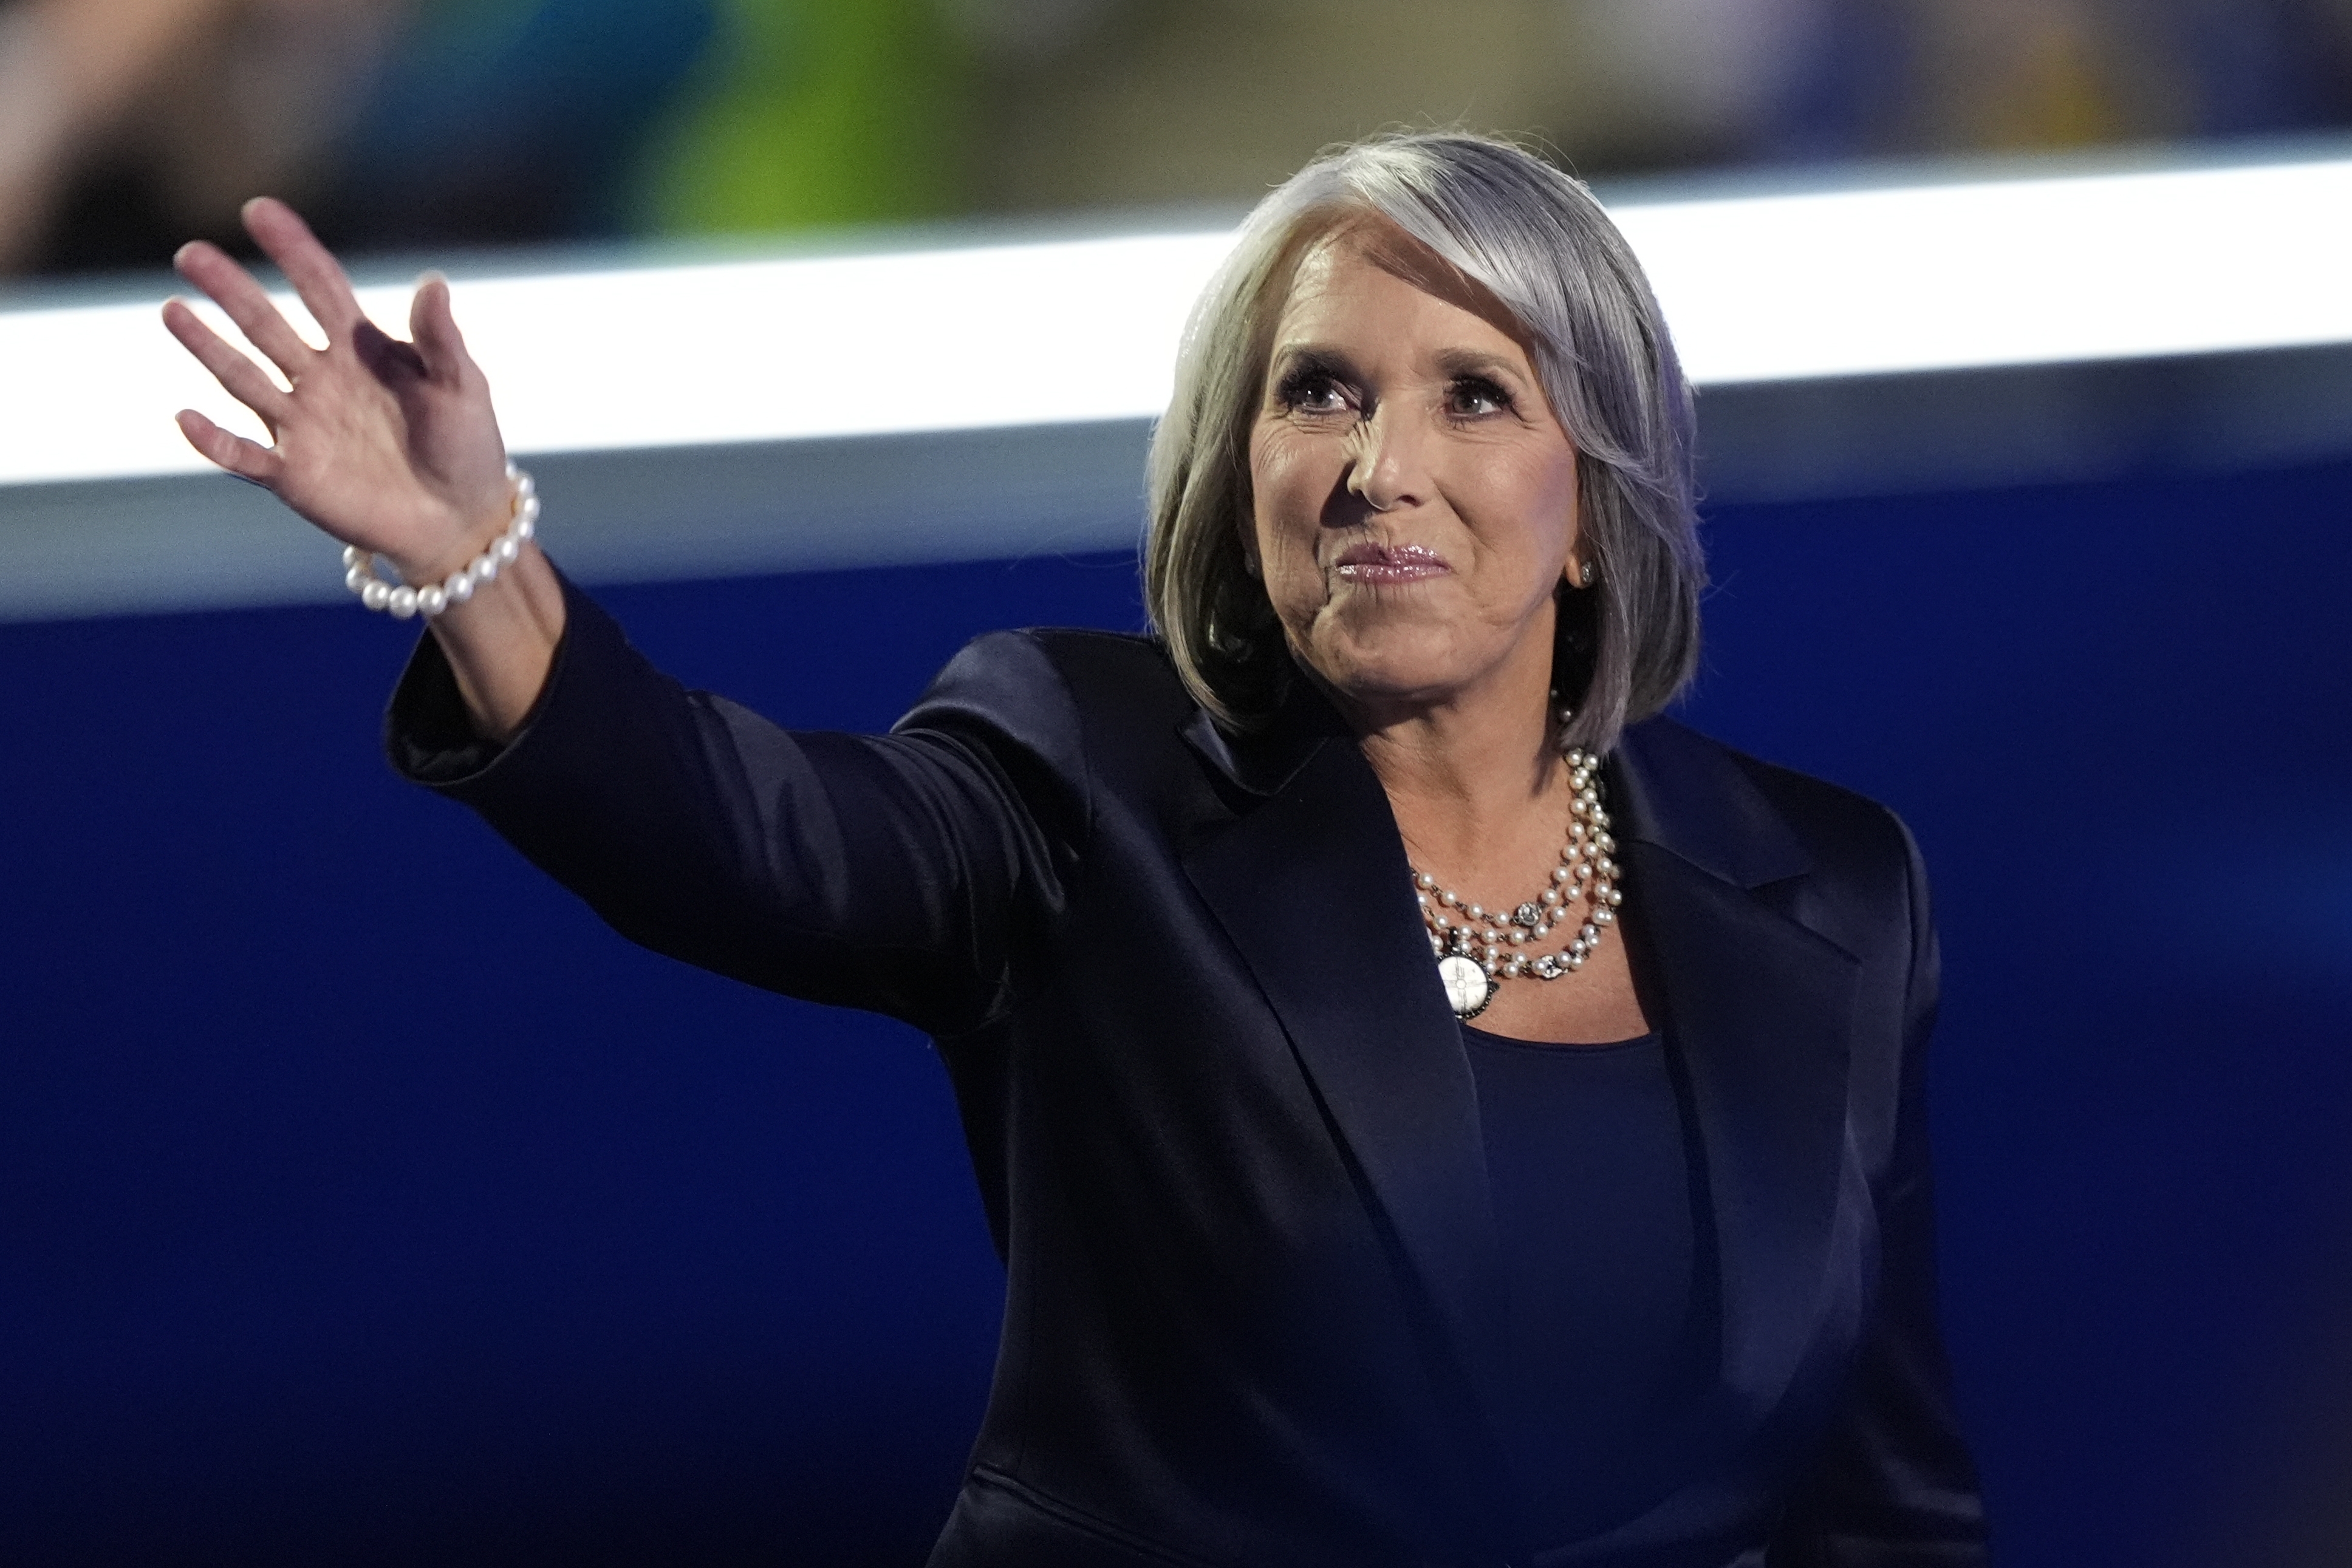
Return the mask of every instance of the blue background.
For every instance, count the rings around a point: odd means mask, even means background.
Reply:
[[[630,948],[459,810],[396,782],[380,761],[375,718],[411,634],[339,606],[0,627],[0,1560],[33,1563],[918,1563],[946,1510],[984,1395],[1001,1289],[938,1063],[909,1030],[755,993]],[[1935,1081],[1948,1331],[2006,1568],[2255,1563],[2339,1485],[2352,1364],[2352,637],[2339,606],[2352,580],[2351,466],[1718,511],[1707,666],[1687,716],[1733,743],[1885,799],[1915,826],[1936,879],[1948,970]],[[620,588],[603,594],[643,647],[677,673],[802,727],[883,726],[968,635],[1007,623],[1139,623],[1132,563],[1095,556]]]

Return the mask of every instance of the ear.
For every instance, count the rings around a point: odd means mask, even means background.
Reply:
[[[1584,524],[1585,498],[1588,477],[1586,462],[1580,449],[1574,455],[1574,478],[1570,497],[1567,557],[1561,579],[1570,590],[1588,589],[1598,576],[1594,555]]]
[[[1570,591],[1589,590],[1598,580],[1597,567],[1588,555],[1572,549],[1562,574],[1562,582]]]

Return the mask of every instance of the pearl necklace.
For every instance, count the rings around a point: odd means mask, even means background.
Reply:
[[[1487,1007],[1501,979],[1531,976],[1550,981],[1580,968],[1598,947],[1623,900],[1609,815],[1603,804],[1598,757],[1573,747],[1565,752],[1573,793],[1569,840],[1540,895],[1508,911],[1489,911],[1443,888],[1430,873],[1412,869],[1418,907],[1423,915],[1440,976],[1454,1010],[1466,1021]],[[1575,936],[1559,952],[1530,953],[1534,945],[1571,922],[1580,903],[1584,911]]]

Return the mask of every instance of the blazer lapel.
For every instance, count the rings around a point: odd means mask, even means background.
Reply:
[[[1860,967],[1852,956],[1758,897],[1754,889],[1810,873],[1809,856],[1754,784],[1718,746],[1664,720],[1631,729],[1612,765],[1633,936],[1656,984],[1654,1007],[1688,1078],[1721,1270],[1721,1384],[1737,1405],[1759,1420],[1789,1387],[1822,1322],[1843,1172],[1848,1063]]]
[[[1433,1315],[1436,1336],[1471,1401],[1462,1412],[1472,1495],[1486,1488],[1501,1519],[1512,1516],[1495,1416],[1507,1408],[1506,1307],[1473,1080],[1411,898],[1408,864],[1384,794],[1335,713],[1312,694],[1296,697],[1265,735],[1231,739],[1196,713],[1184,740],[1238,795],[1235,817],[1205,831],[1185,854],[1185,871],[1250,967]],[[1762,1419],[1788,1389],[1820,1331],[1836,1269],[1848,1066],[1860,966],[1852,956],[1759,897],[1757,890],[1811,873],[1810,857],[1776,810],[1721,747],[1666,720],[1630,729],[1609,768],[1640,972],[1655,980],[1643,996],[1688,1082],[1720,1276],[1720,1385],[1747,1426]],[[1314,952],[1345,956],[1324,967],[1305,960]]]
[[[1470,1403],[1454,1412],[1466,1443],[1463,1477],[1488,1527],[1502,1531],[1514,1511],[1493,1489],[1508,1484],[1493,1417],[1499,1406],[1507,1317],[1474,1083],[1411,892],[1409,868],[1385,794],[1343,727],[1318,696],[1304,692],[1267,735],[1232,741],[1199,715],[1185,729],[1186,743],[1247,796],[1234,819],[1206,831],[1185,854],[1186,873],[1251,969],[1421,1297],[1426,1338]]]

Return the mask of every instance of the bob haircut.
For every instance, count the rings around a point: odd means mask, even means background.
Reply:
[[[1630,248],[1583,184],[1510,143],[1455,131],[1380,136],[1320,156],[1261,202],[1192,311],[1178,357],[1173,394],[1150,444],[1144,588],[1152,621],[1190,694],[1223,727],[1239,732],[1261,726],[1281,701],[1294,673],[1283,630],[1261,583],[1248,572],[1243,538],[1255,525],[1247,455],[1276,322],[1299,261],[1315,245],[1369,221],[1391,225],[1501,305],[1517,324],[1552,411],[1576,448],[1581,546],[1598,576],[1591,589],[1559,588],[1554,689],[1575,711],[1559,741],[1606,753],[1625,726],[1664,709],[1695,672],[1704,564],[1696,529],[1692,399],[1653,294]]]

